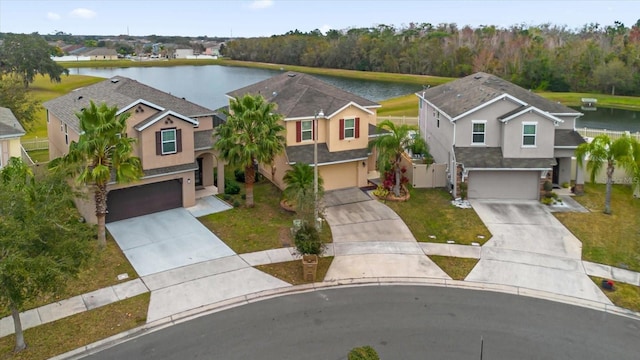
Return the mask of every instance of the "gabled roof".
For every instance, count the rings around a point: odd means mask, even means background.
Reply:
[[[464,113],[470,112],[488,102],[494,101],[501,96],[512,99],[551,114],[574,114],[578,117],[581,113],[561,104],[546,99],[532,92],[500,78],[483,72],[480,72],[419,92],[418,96],[424,99],[453,119]]]
[[[526,113],[530,112],[534,112],[541,116],[550,120],[554,122],[554,124],[563,123],[563,120],[549,113],[542,111],[535,107],[529,106],[522,106],[509,112],[498,117],[498,120],[505,123]]]
[[[277,103],[277,112],[281,114],[286,118],[312,118],[318,111],[322,110],[328,116],[351,104],[356,105],[364,109],[380,107],[378,103],[340,89],[308,74],[292,72],[286,72],[281,74],[251,85],[230,92],[225,95],[233,98],[242,96],[246,94],[261,95],[269,102]]]
[[[8,108],[0,107],[0,139],[13,138],[22,136],[26,134],[25,130],[14,115],[12,111]]]
[[[585,140],[577,131],[569,129],[555,129],[554,145],[555,147],[572,148],[576,147],[581,144],[586,142]]]
[[[214,113],[214,111],[186,100],[125,77],[116,76],[110,79],[82,88],[73,91],[67,94],[44,103],[43,106],[77,132],[79,132],[79,121],[75,114],[88,107],[91,99],[98,105],[105,101],[108,106],[116,106],[121,109],[143,100],[161,107],[165,110],[190,118]]]
[[[114,56],[118,54],[116,50],[115,49],[101,48],[95,48],[88,51],[86,52],[82,55],[89,56]]]

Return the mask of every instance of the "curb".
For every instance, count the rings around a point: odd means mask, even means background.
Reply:
[[[640,321],[640,313],[605,303],[537,290],[514,286],[434,278],[390,277],[381,277],[377,278],[357,278],[327,281],[266,290],[229,299],[176,314],[115,335],[62,354],[50,358],[50,360],[57,360],[78,359],[104,350],[124,342],[171,326],[189,321],[199,317],[257,302],[284,296],[324,290],[366,286],[430,286],[495,292],[541,299],[591,309]]]

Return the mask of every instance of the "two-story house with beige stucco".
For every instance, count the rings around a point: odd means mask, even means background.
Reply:
[[[469,199],[539,199],[542,184],[548,180],[555,184],[575,182],[575,192],[582,192],[584,180],[580,167],[572,173],[571,160],[575,150],[584,140],[575,130],[575,120],[583,114],[559,103],[553,102],[496,76],[480,72],[448,83],[424,90],[416,94],[419,99],[419,128],[430,147],[430,151],[436,162],[447,164],[447,179],[454,197],[460,195],[460,183],[466,183]]]
[[[24,129],[11,110],[4,107],[0,107],[0,168],[5,167],[11,157],[16,157],[20,158],[22,154],[20,138],[26,134]]]
[[[214,166],[218,166],[219,184],[223,186],[224,162],[218,162],[212,150],[213,140],[212,136],[216,115],[214,111],[125,77],[116,76],[98,83],[75,90],[65,95],[44,103],[46,109],[50,160],[65,155],[71,142],[79,140],[80,123],[77,115],[93,101],[98,106],[103,103],[119,108],[118,115],[126,112],[130,114],[127,120],[127,136],[136,139],[133,154],[141,159],[144,175],[139,181],[129,184],[117,184],[113,182],[108,185],[107,212],[106,222],[110,222],[179,207],[190,207],[196,204],[196,189],[213,188],[214,180]],[[95,207],[92,195],[77,201],[80,212],[89,222],[96,222]]]
[[[286,171],[295,163],[306,163],[314,166],[314,144],[317,136],[317,150],[318,172],[324,182],[324,190],[330,190],[351,187],[363,187],[368,185],[368,173],[375,171],[375,158],[368,148],[369,139],[376,134],[377,111],[379,104],[338,88],[308,74],[292,72],[287,72],[226,94],[231,99],[247,94],[261,95],[268,101],[277,104],[276,111],[283,115],[286,134],[286,151],[275,159],[273,166],[261,164],[260,169],[262,173],[279,187],[284,188],[283,177]],[[314,133],[314,121],[317,121],[317,134]]]

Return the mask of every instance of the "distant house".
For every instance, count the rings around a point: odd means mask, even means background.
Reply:
[[[466,184],[468,197],[472,199],[500,198],[505,199],[539,199],[542,183],[548,180],[557,185],[574,181],[576,193],[583,191],[584,177],[582,169],[578,168],[572,173],[572,157],[578,145],[585,141],[575,130],[575,120],[583,114],[559,103],[553,102],[496,76],[480,72],[445,84],[430,88],[416,94],[419,99],[419,127],[430,147],[430,151],[436,162],[448,165],[448,181],[454,196],[460,196],[461,184]]]
[[[130,116],[127,121],[127,136],[136,139],[133,155],[141,159],[144,175],[140,181],[130,184],[108,183],[107,212],[106,222],[109,222],[174,208],[195,206],[197,190],[207,187],[214,191],[214,167],[217,167],[219,190],[224,191],[224,163],[217,160],[216,154],[211,150],[213,143],[212,135],[216,120],[216,112],[204,107],[127,78],[117,76],[110,79],[85,87],[44,103],[46,109],[50,159],[67,154],[71,141],[78,141],[80,129],[77,115],[92,101],[98,105],[104,102],[110,106],[116,106],[120,113],[129,112]],[[77,200],[80,213],[90,222],[96,222],[94,197]]]
[[[5,167],[11,157],[16,157],[20,158],[22,155],[20,138],[26,134],[24,129],[19,122],[10,109],[4,107],[0,107],[0,168]]]
[[[178,48],[176,49],[175,50],[174,57],[177,59],[186,59],[192,56],[194,56],[194,52],[192,48]]]
[[[118,55],[115,49],[101,48],[95,48],[83,53],[82,56],[88,56],[92,60],[118,60]]]
[[[273,170],[273,181],[279,188],[284,188],[283,175],[293,164],[300,163],[314,165],[314,138],[317,137],[318,147],[318,171],[324,182],[324,189],[328,190],[352,187],[363,187],[368,185],[369,174],[376,171],[375,156],[368,149],[369,140],[376,135],[377,111],[379,104],[338,88],[307,74],[292,72],[287,72],[226,94],[231,99],[247,94],[261,95],[268,101],[277,104],[276,111],[283,115],[286,134],[286,145],[285,152],[275,159],[273,167],[260,163],[260,169],[267,178],[271,179]],[[318,134],[314,134],[314,120],[317,116]]]

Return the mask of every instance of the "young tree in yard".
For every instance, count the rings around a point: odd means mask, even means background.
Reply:
[[[214,148],[219,151],[222,158],[228,162],[231,166],[243,168],[245,173],[246,206],[254,207],[253,185],[255,181],[255,173],[256,165],[260,163],[267,164],[272,164],[274,158],[284,150],[285,139],[282,134],[284,128],[279,122],[283,117],[275,112],[276,104],[267,102],[261,95],[246,94],[242,97],[231,100],[226,122],[216,128],[214,136],[216,138]]]
[[[310,165],[302,163],[296,163],[284,175],[283,180],[286,186],[283,192],[284,197],[295,206],[296,211],[301,218],[313,223],[314,205],[315,201],[314,184],[314,170]],[[320,176],[318,179],[318,192],[322,194],[322,187],[323,181]]]
[[[17,158],[12,158],[7,166],[0,171],[0,309],[9,309],[13,318],[16,337],[15,352],[26,349],[19,313],[23,309],[25,302],[44,294],[51,293],[64,285],[64,279],[75,274],[91,253],[91,228],[81,222],[72,202],[73,194],[67,182],[58,175],[44,171],[42,176],[35,176],[29,167]]]
[[[133,146],[136,140],[126,136],[126,121],[130,114],[126,112],[119,115],[117,107],[110,107],[105,103],[98,106],[92,101],[84,111],[76,114],[80,121],[81,132],[78,142],[73,141],[70,145],[68,154],[51,162],[51,168],[58,171],[67,171],[77,176],[76,180],[81,184],[92,187],[94,194],[98,227],[98,242],[101,248],[106,247],[106,238],[105,221],[107,210],[107,184],[114,178],[116,183],[128,183],[138,180],[143,174],[140,158],[132,156]]]
[[[36,113],[41,107],[39,101],[35,99],[25,87],[21,78],[15,74],[10,74],[4,75],[0,74],[0,106],[9,108],[20,122],[25,129],[29,129],[35,119]]]
[[[428,148],[424,140],[420,137],[416,128],[405,124],[401,125],[397,125],[387,119],[379,123],[377,127],[380,134],[369,143],[369,147],[377,149],[377,158],[378,170],[382,174],[389,170],[395,171],[395,183],[393,187],[393,191],[396,196],[400,196],[400,186],[402,173],[401,168],[401,161],[406,149],[414,147],[424,149],[425,155],[428,155]]]
[[[606,166],[606,176],[607,176],[604,214],[611,214],[611,195],[614,171],[616,167],[621,167],[626,170],[631,174],[637,174],[640,160],[640,143],[635,139],[626,134],[616,140],[612,140],[607,134],[595,136],[592,141],[579,145],[575,153],[578,166],[582,166],[583,162],[588,156],[586,168],[590,173],[590,180],[593,184],[598,173]]]

